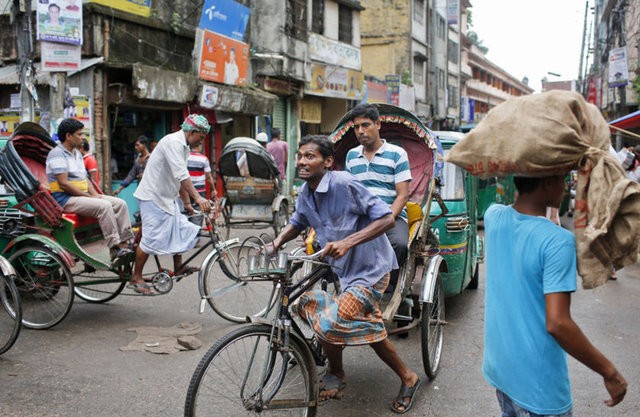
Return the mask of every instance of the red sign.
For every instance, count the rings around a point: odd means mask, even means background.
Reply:
[[[246,86],[247,80],[247,74],[249,45],[209,31],[204,30],[204,32],[199,67],[199,78],[210,81],[232,85]]]

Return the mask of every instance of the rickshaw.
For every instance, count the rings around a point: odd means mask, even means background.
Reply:
[[[396,323],[396,328],[387,327],[389,334],[405,334],[414,327],[421,326],[421,334],[423,365],[428,378],[434,378],[438,370],[443,342],[443,328],[445,320],[444,290],[442,276],[446,265],[438,251],[439,242],[431,227],[429,214],[433,200],[440,201],[435,195],[435,177],[436,143],[432,132],[413,114],[399,107],[383,104],[375,104],[380,114],[381,127],[379,135],[388,142],[402,147],[408,154],[412,177],[407,207],[409,231],[409,238],[407,243],[409,250],[406,262],[401,266],[397,284],[392,294],[385,294],[381,307],[383,318],[387,323]],[[349,150],[359,145],[351,122],[346,115],[337,125],[330,137],[335,149],[335,162],[332,169],[342,170]]]
[[[26,122],[20,125],[0,153],[0,175],[5,183],[12,188],[19,203],[15,206],[29,215],[17,220],[23,232],[9,241],[2,254],[15,269],[15,282],[22,301],[22,323],[26,328],[47,329],[61,322],[70,311],[75,295],[88,302],[103,303],[111,300],[124,291],[132,273],[135,257],[135,249],[141,236],[141,229],[136,230],[132,253],[112,261],[96,219],[63,212],[62,208],[48,191],[45,164],[48,153],[56,144],[45,130],[35,123]],[[206,218],[208,227],[200,236],[210,238],[193,252],[178,269],[189,270],[185,267],[199,254],[209,250],[198,276],[200,291],[219,312],[226,305],[215,302],[215,296],[211,294],[214,278],[220,275],[218,269],[231,279],[237,279],[235,256],[239,245],[238,239],[225,241],[220,237],[217,229],[210,219],[201,215],[196,223],[201,224]],[[175,283],[188,275],[177,274],[161,266],[159,257],[155,257],[157,271],[145,274],[144,278],[151,283],[157,295],[169,293]],[[252,290],[254,285],[238,285],[226,290],[242,293]],[[256,307],[260,312],[268,302],[264,300],[263,307]],[[126,295],[141,295],[131,292]]]
[[[447,267],[442,273],[444,292],[447,297],[459,294],[466,288],[477,289],[479,282],[479,264],[484,260],[484,244],[483,237],[479,236],[477,226],[479,214],[478,207],[478,198],[479,182],[478,177],[472,175],[455,165],[445,162],[440,180],[440,196],[447,208],[447,213],[443,214],[440,205],[432,205],[430,209],[431,224],[440,241],[439,254],[443,257]],[[464,133],[448,131],[438,131],[434,133],[442,145],[445,154],[452,147],[463,137]]]
[[[222,180],[224,194],[221,204],[228,238],[232,227],[272,227],[276,236],[287,225],[289,218],[289,198],[283,193],[279,170],[274,159],[264,146],[252,138],[244,137],[237,137],[228,142],[224,147],[218,162],[218,171]]]

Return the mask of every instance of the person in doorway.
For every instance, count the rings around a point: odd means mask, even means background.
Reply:
[[[349,173],[329,170],[334,161],[333,145],[325,136],[305,136],[300,142],[296,157],[299,176],[306,182],[302,187],[296,203],[296,209],[290,222],[268,248],[275,252],[285,243],[295,238],[308,227],[314,228],[323,250],[323,254],[339,277],[342,293],[332,298],[323,290],[310,291],[302,295],[296,308],[300,315],[310,323],[328,358],[329,366],[321,381],[320,400],[340,398],[345,387],[346,375],[343,366],[342,356],[344,346],[370,345],[376,353],[401,379],[401,390],[390,406],[395,413],[406,413],[412,406],[414,397],[422,382],[417,374],[405,365],[387,335],[378,305],[389,282],[389,272],[398,266],[389,243],[384,231],[394,226],[394,217],[388,205],[372,193]]]
[[[209,184],[211,191],[212,198],[215,198],[217,194],[215,188],[215,184],[209,160],[202,152],[203,147],[201,143],[192,147],[187,162],[187,166],[191,180],[196,190],[201,197],[206,198],[206,184]],[[195,203],[192,200],[192,205]]]
[[[134,144],[134,149],[137,154],[134,164],[127,176],[121,183],[115,191],[114,189],[114,196],[116,196],[136,179],[140,182],[146,166],[150,153],[147,146],[147,136],[141,135],[136,140]]]
[[[280,129],[276,128],[271,128],[271,142],[267,143],[266,147],[273,157],[280,172],[280,179],[285,181],[286,177],[286,173],[288,157],[289,148],[287,143],[281,140],[281,133]]]
[[[409,195],[409,184],[412,178],[407,154],[403,148],[389,143],[380,137],[381,124],[377,108],[370,104],[359,104],[350,111],[349,118],[353,123],[353,128],[360,145],[347,153],[345,169],[352,174],[370,190],[389,205],[395,220],[394,227],[386,233],[392,246],[399,265],[403,265],[407,257],[408,249],[408,232],[407,213],[405,208]],[[396,285],[399,271],[395,270],[391,277],[391,288]]]
[[[98,193],[87,178],[87,172],[81,155],[77,148],[81,148],[84,137],[83,132],[84,125],[76,119],[65,119],[59,124],[57,133],[61,143],[49,152],[46,162],[46,172],[50,190],[53,197],[63,208],[64,212],[97,218],[106,243],[110,249],[112,261],[129,253],[129,243],[133,238],[128,210],[125,201],[109,196],[103,195]]]
[[[239,77],[239,70],[236,61],[235,54],[235,50],[232,46],[229,50],[229,54],[228,59],[225,63],[224,70],[224,83],[226,84],[235,85]]]
[[[83,139],[81,147],[79,149],[83,157],[83,161],[86,169],[90,178],[93,182],[94,187],[96,187],[97,191],[100,192],[99,183],[100,185],[100,178],[98,168],[98,164],[96,159],[90,151],[90,146],[89,142],[85,139]]]
[[[149,158],[143,177],[134,195],[139,201],[142,226],[142,238],[136,252],[136,260],[132,280],[138,283],[143,282],[142,274],[144,266],[150,254],[159,255],[173,255],[174,271],[175,275],[184,275],[199,271],[194,267],[182,267],[182,253],[194,247],[197,243],[200,227],[192,223],[181,213],[177,200],[179,195],[187,212],[194,212],[189,199],[190,196],[204,213],[210,211],[211,205],[209,201],[200,196],[192,184],[187,166],[189,147],[199,144],[205,139],[210,129],[207,119],[203,115],[192,114],[187,117],[179,130],[162,138]],[[140,290],[151,294],[151,287],[143,284]]]
[[[555,225],[544,217],[547,207],[558,207],[563,197],[565,185],[565,175],[538,178],[515,177],[514,181],[519,194],[513,206],[495,204],[488,209],[484,217],[485,229],[487,278],[485,296],[485,346],[482,370],[487,382],[495,388],[503,417],[532,416],[571,416],[572,404],[571,390],[566,358],[566,352],[602,376],[605,387],[611,397],[604,402],[611,407],[623,400],[627,389],[627,382],[610,361],[594,347],[571,317],[570,311],[571,293],[576,290],[576,252],[575,239],[569,231]]]

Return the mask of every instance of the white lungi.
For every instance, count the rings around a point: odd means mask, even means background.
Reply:
[[[143,228],[140,246],[144,253],[152,255],[171,255],[183,253],[193,248],[196,244],[198,240],[201,227],[189,222],[188,218],[180,212],[177,201],[174,201],[174,214],[170,214],[160,208],[152,201],[138,200]]]

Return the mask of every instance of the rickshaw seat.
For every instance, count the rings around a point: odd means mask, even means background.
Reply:
[[[407,221],[409,229],[409,242],[411,242],[413,238],[415,231],[423,218],[423,213],[422,208],[419,204],[415,202],[410,201],[406,203]]]
[[[76,229],[86,226],[92,226],[98,224],[97,218],[93,217],[84,216],[74,213],[62,213],[62,217],[72,222],[75,230]]]
[[[35,160],[28,157],[20,156],[25,165],[28,169],[36,178],[44,188],[48,188],[48,183],[45,166],[41,163]]]

